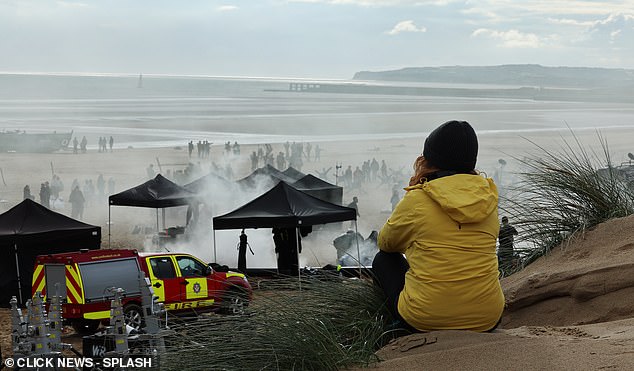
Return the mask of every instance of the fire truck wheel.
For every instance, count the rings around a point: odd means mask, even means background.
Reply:
[[[248,298],[245,292],[238,288],[233,288],[228,290],[223,296],[221,307],[221,313],[233,315],[241,315],[245,313],[245,310],[248,305]]]
[[[76,320],[72,322],[72,326],[75,332],[81,335],[91,335],[95,333],[98,328],[100,324],[100,320],[93,320],[79,319],[81,320]]]
[[[142,309],[139,305],[133,303],[129,303],[124,306],[123,310],[124,314],[124,320],[126,325],[131,326],[134,330],[138,331],[144,326],[144,321]]]

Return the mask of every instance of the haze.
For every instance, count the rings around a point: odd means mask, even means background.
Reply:
[[[634,68],[634,54],[631,41],[634,37],[634,1],[579,1],[327,0],[189,1],[149,0],[72,1],[0,0],[0,72],[130,73],[276,77],[349,78],[357,71],[392,69],[411,66],[484,65],[531,63],[553,66],[574,66]]]

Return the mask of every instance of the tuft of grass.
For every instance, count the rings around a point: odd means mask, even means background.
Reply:
[[[246,315],[238,316],[224,316],[218,315],[202,316],[195,321],[174,323],[170,326],[175,334],[167,339],[168,347],[162,365],[165,369],[200,370],[336,370],[351,366],[363,366],[377,361],[375,351],[390,340],[390,334],[383,329],[392,321],[385,307],[385,296],[370,280],[354,279],[303,277],[300,284],[297,278],[287,278],[260,283],[261,288],[254,291],[254,298]]]
[[[562,149],[555,151],[550,151],[532,142],[540,150],[540,155],[535,155],[519,160],[526,170],[520,173],[521,181],[511,189],[509,193],[501,202],[503,211],[510,216],[519,233],[515,246],[525,246],[519,249],[519,263],[511,267],[501,267],[504,274],[509,274],[520,269],[566,241],[573,235],[584,231],[612,218],[623,217],[634,213],[634,192],[629,188],[623,172],[612,164],[607,141],[597,134],[602,151],[597,153],[584,147],[573,133],[573,143],[563,140]]]

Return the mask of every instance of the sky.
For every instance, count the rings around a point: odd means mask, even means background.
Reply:
[[[224,1],[202,0],[0,0],[0,72],[151,74],[349,79],[358,71],[377,71],[413,67],[461,65],[539,64],[547,66],[572,66],[634,69],[634,0],[609,1],[555,0],[243,0]]]

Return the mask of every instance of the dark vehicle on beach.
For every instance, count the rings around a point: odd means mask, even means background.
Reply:
[[[41,292],[44,297],[57,294],[62,296],[62,317],[80,333],[94,332],[101,322],[107,322],[110,317],[110,302],[114,295],[110,288],[124,288],[123,308],[126,323],[137,329],[142,327],[143,319],[141,291],[139,285],[139,273],[143,272],[150,281],[154,294],[169,312],[177,314],[196,312],[217,311],[228,314],[242,314],[252,297],[251,286],[243,274],[235,272],[219,272],[193,255],[178,253],[139,253],[135,250],[95,250],[37,256],[32,283],[32,293]]]
[[[28,133],[24,131],[17,130],[15,131],[4,131],[0,132],[0,152],[38,153],[48,153],[53,152],[67,148],[72,138],[72,131],[67,133]]]

